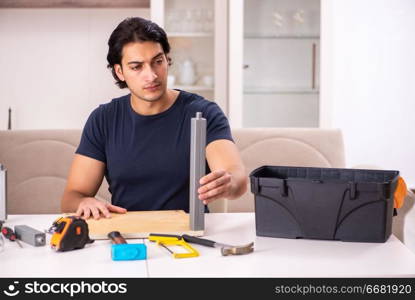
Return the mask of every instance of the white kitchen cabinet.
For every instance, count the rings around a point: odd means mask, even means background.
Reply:
[[[235,51],[240,51],[238,58],[241,62],[234,61],[231,68],[230,85],[234,87],[230,92],[231,97],[229,111],[232,126],[237,127],[319,127],[319,94],[320,0],[245,0],[237,2],[229,2],[234,6],[230,11],[230,19],[237,21],[231,22],[230,35],[235,34],[242,37],[238,40],[240,47],[234,46]]]
[[[171,42],[173,63],[171,72],[175,77],[175,83],[172,87],[195,92],[217,102],[228,116],[232,127],[319,127],[319,94],[320,0],[203,0],[199,1],[183,0],[151,0],[152,19],[165,29]],[[192,85],[183,85],[180,81],[180,67],[185,59],[190,59],[195,63],[198,80]],[[214,83],[212,87],[203,84],[203,76],[214,76]]]
[[[200,94],[209,100],[216,101],[226,113],[227,91],[227,65],[226,61],[227,43],[226,13],[227,1],[213,0],[201,0],[197,1],[185,0],[151,0],[151,19],[166,30],[171,47],[171,57],[173,63],[169,72],[171,82],[170,87]],[[195,76],[194,82],[185,79],[184,73],[190,69],[183,69],[186,61],[194,66]],[[221,28],[220,24],[225,24],[225,28]]]

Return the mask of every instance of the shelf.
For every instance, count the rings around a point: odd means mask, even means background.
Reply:
[[[213,37],[213,33],[211,32],[168,32],[166,33],[169,39],[170,38],[185,38],[202,37]]]
[[[244,94],[318,94],[319,90],[317,89],[305,88],[276,88],[256,87],[248,87],[244,89]]]
[[[256,35],[248,35],[243,38],[248,39],[301,39],[320,39],[320,36],[316,35],[262,35],[264,36]]]
[[[185,91],[213,91],[214,89],[213,87],[209,87],[201,85],[183,86],[185,85],[175,85],[172,87],[171,88],[175,89],[179,89]]]
[[[29,0],[0,0],[0,8],[150,8],[150,0],[120,0],[116,1],[110,0],[69,0],[39,0],[35,1]]]

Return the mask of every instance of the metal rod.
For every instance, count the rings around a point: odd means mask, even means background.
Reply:
[[[7,170],[4,166],[0,164],[0,222],[2,221],[6,221],[7,219]]]
[[[312,89],[315,89],[316,87],[316,43],[313,43],[312,46]]]
[[[11,109],[9,106],[8,113],[8,130],[11,130]]]
[[[167,250],[172,254],[173,254],[173,251],[171,250],[166,246],[162,243],[159,243],[159,245],[160,245]]]
[[[204,230],[205,223],[204,220],[204,205],[198,195],[198,189],[200,186],[199,179],[205,175],[205,170],[206,158],[205,154],[206,140],[206,119],[202,117],[202,113],[197,111],[196,117],[191,119],[191,134],[190,163],[189,204],[190,225],[190,229],[194,231]]]

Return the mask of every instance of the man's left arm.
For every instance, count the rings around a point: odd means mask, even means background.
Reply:
[[[201,186],[198,190],[199,194],[199,198],[205,205],[213,201],[224,198],[229,199],[234,199],[239,197],[246,192],[248,179],[245,173],[245,168],[239,154],[239,152],[235,144],[229,140],[221,139],[210,142],[206,148],[206,158],[211,172],[200,179]]]

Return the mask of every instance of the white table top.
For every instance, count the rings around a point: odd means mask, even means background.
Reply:
[[[5,248],[0,254],[0,277],[415,277],[415,254],[403,245],[394,235],[385,243],[359,243],[313,240],[302,240],[256,237],[254,213],[208,213],[206,217],[205,238],[219,242],[237,245],[255,241],[255,251],[251,254],[236,256],[222,256],[219,249],[192,244],[200,253],[200,257],[180,259],[173,259],[166,249],[146,240],[148,259],[135,261],[112,261],[110,257],[110,241],[96,241],[84,249],[56,254],[50,247],[33,247],[23,242],[24,248],[20,249],[17,244],[6,241]],[[10,217],[5,226],[25,224],[40,230],[47,229],[58,216],[54,215],[15,215]],[[128,243],[141,242],[144,240],[128,240]]]
[[[23,248],[19,247],[16,242],[5,241],[5,248],[0,254],[0,277],[148,277],[146,260],[126,261],[112,261],[111,256],[111,249],[109,240],[98,240],[91,244],[87,244],[84,249],[62,252],[56,252],[50,248],[50,241],[51,235],[47,234],[46,246],[40,247],[34,247],[28,244],[21,242]],[[15,225],[27,225],[41,231],[49,228],[60,215],[11,215],[3,226],[8,226],[12,228]],[[132,240],[128,243],[138,242],[142,242],[142,240]]]

